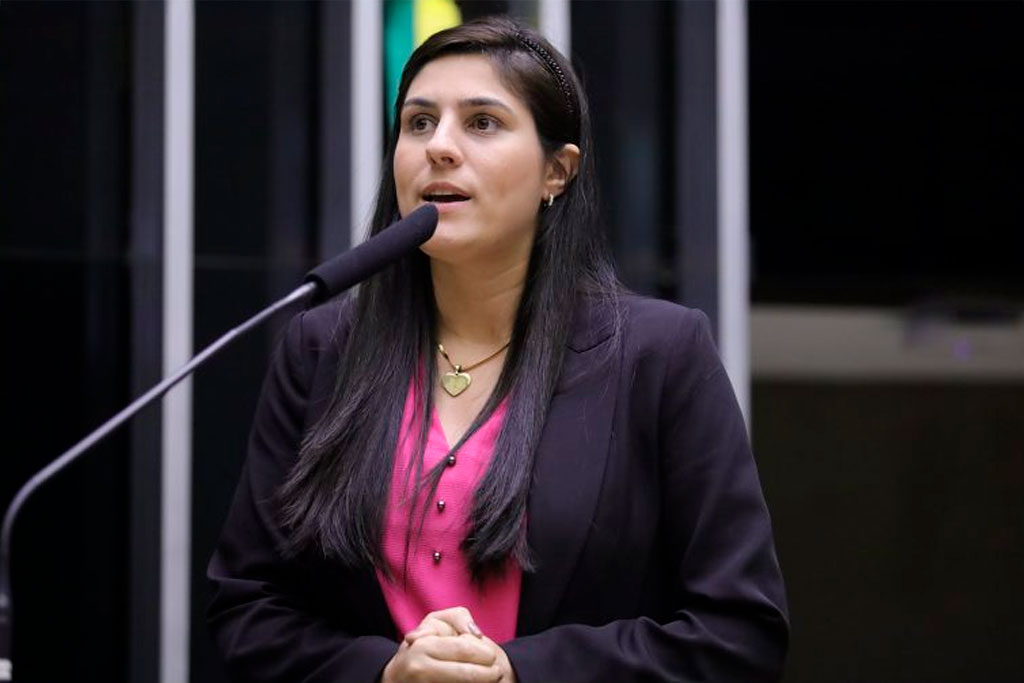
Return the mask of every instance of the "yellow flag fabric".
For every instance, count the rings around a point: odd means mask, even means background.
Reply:
[[[418,46],[431,35],[441,30],[455,26],[461,23],[461,13],[454,0],[415,0],[414,17],[414,45]]]
[[[389,106],[393,104],[396,97],[402,69],[412,51],[435,32],[461,24],[461,13],[455,0],[384,0],[384,61],[385,83],[387,102]]]

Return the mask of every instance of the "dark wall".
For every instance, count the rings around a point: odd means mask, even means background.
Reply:
[[[1024,89],[1019,85],[1024,66],[1024,3],[999,0],[785,2],[760,0],[749,3],[749,36],[752,281],[754,301],[904,305],[935,298],[1024,301],[1024,272],[1019,263],[1024,249],[1024,126]]]
[[[572,59],[590,101],[603,220],[624,282],[638,292],[670,298],[677,294],[677,272],[673,257],[673,147],[678,128],[674,124],[671,57],[673,48],[674,4],[639,0],[632,2],[572,2]]]
[[[272,301],[288,293],[312,264],[317,235],[316,155],[317,107],[316,23],[320,6],[306,2],[205,2],[196,4],[196,193],[195,344],[198,349]],[[194,381],[191,680],[207,683],[226,679],[206,627],[205,608],[210,595],[204,573],[232,497],[246,452],[248,430],[268,360],[280,330],[294,310],[243,339],[201,371]]]
[[[923,304],[963,320],[1014,322],[1024,311],[1024,233],[1023,92],[1018,77],[1024,66],[1024,4],[1013,2],[784,2],[761,0],[749,4],[752,299],[761,304],[904,307]],[[1019,681],[1024,550],[1024,387],[1019,383],[967,383],[936,380],[919,384],[756,381],[753,386],[752,435],[775,525],[776,537],[791,601],[794,640],[785,681]]]
[[[1024,592],[1020,588],[1024,561],[1024,384],[903,383],[843,384],[756,381],[753,386],[754,447],[773,520],[776,540],[790,600],[793,636],[786,683],[833,681],[938,682],[984,681],[991,683],[1021,681],[1020,643],[1024,642]]]
[[[0,339],[0,382],[4,395],[0,429],[4,435],[0,469],[0,509],[6,509],[16,490],[27,478],[115,412],[129,397],[128,259],[128,12],[126,3],[41,3],[1,2],[0,7],[0,292],[4,293],[5,324]],[[124,680],[127,663],[128,569],[128,438],[123,432],[59,475],[28,502],[14,529],[12,584],[15,613],[14,660],[19,681],[89,680],[88,671],[102,672],[103,680]]]

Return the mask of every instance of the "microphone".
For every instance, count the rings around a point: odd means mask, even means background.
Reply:
[[[313,301],[319,302],[331,297],[359,282],[426,242],[432,236],[438,221],[438,208],[433,204],[428,203],[412,212],[404,218],[360,245],[316,267],[305,276],[304,281],[317,283],[318,289]]]
[[[321,302],[364,280],[417,248],[433,235],[438,221],[438,210],[434,204],[426,204],[358,246],[316,267],[305,276],[303,285],[238,326],[230,330],[204,349],[176,372],[153,387],[37,473],[16,493],[5,514],[0,535],[0,681],[11,681],[13,677],[11,653],[13,618],[9,571],[11,535],[15,518],[23,504],[39,487],[144,408],[159,398],[233,341],[279,311],[297,301],[306,300]]]

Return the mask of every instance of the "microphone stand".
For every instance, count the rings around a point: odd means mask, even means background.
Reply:
[[[43,484],[145,407],[161,397],[170,389],[229,344],[280,310],[298,301],[309,299],[316,301],[337,294],[362,281],[398,258],[423,244],[433,235],[438,221],[438,209],[434,204],[427,203],[366,241],[318,266],[305,275],[305,283],[238,326],[230,330],[204,349],[179,370],[152,388],[36,474],[17,492],[4,516],[0,542],[0,681],[12,681],[11,639],[13,628],[9,567],[10,563],[11,533],[16,515],[28,497]]]
[[[309,281],[238,326],[230,330],[204,349],[185,365],[142,395],[37,473],[17,492],[5,514],[0,539],[0,681],[13,681],[11,645],[13,629],[13,615],[9,572],[12,528],[17,514],[25,502],[39,487],[144,408],[158,399],[233,341],[261,323],[274,314],[296,302],[310,298],[322,285],[316,281]]]

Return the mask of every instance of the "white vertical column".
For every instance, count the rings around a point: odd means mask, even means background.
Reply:
[[[569,0],[538,0],[539,30],[552,44],[555,48],[568,57],[570,56],[571,42],[571,16]]]
[[[719,286],[719,345],[724,364],[749,428],[750,420],[749,276],[747,100],[747,47],[746,0],[718,0],[716,28],[717,47],[718,173],[718,209],[719,243],[718,260]]]
[[[354,0],[352,6],[351,37],[352,55],[351,61],[352,105],[351,118],[351,168],[350,177],[351,189],[350,244],[354,246],[362,241],[371,213],[381,169],[383,126],[382,100],[383,96],[382,11],[381,0]]]
[[[193,319],[193,174],[194,8],[192,0],[166,0],[165,46],[164,147],[163,374],[167,376],[189,361],[192,353]],[[162,421],[162,457],[160,683],[189,683],[189,661],[192,397],[190,380],[186,380],[164,397]]]

